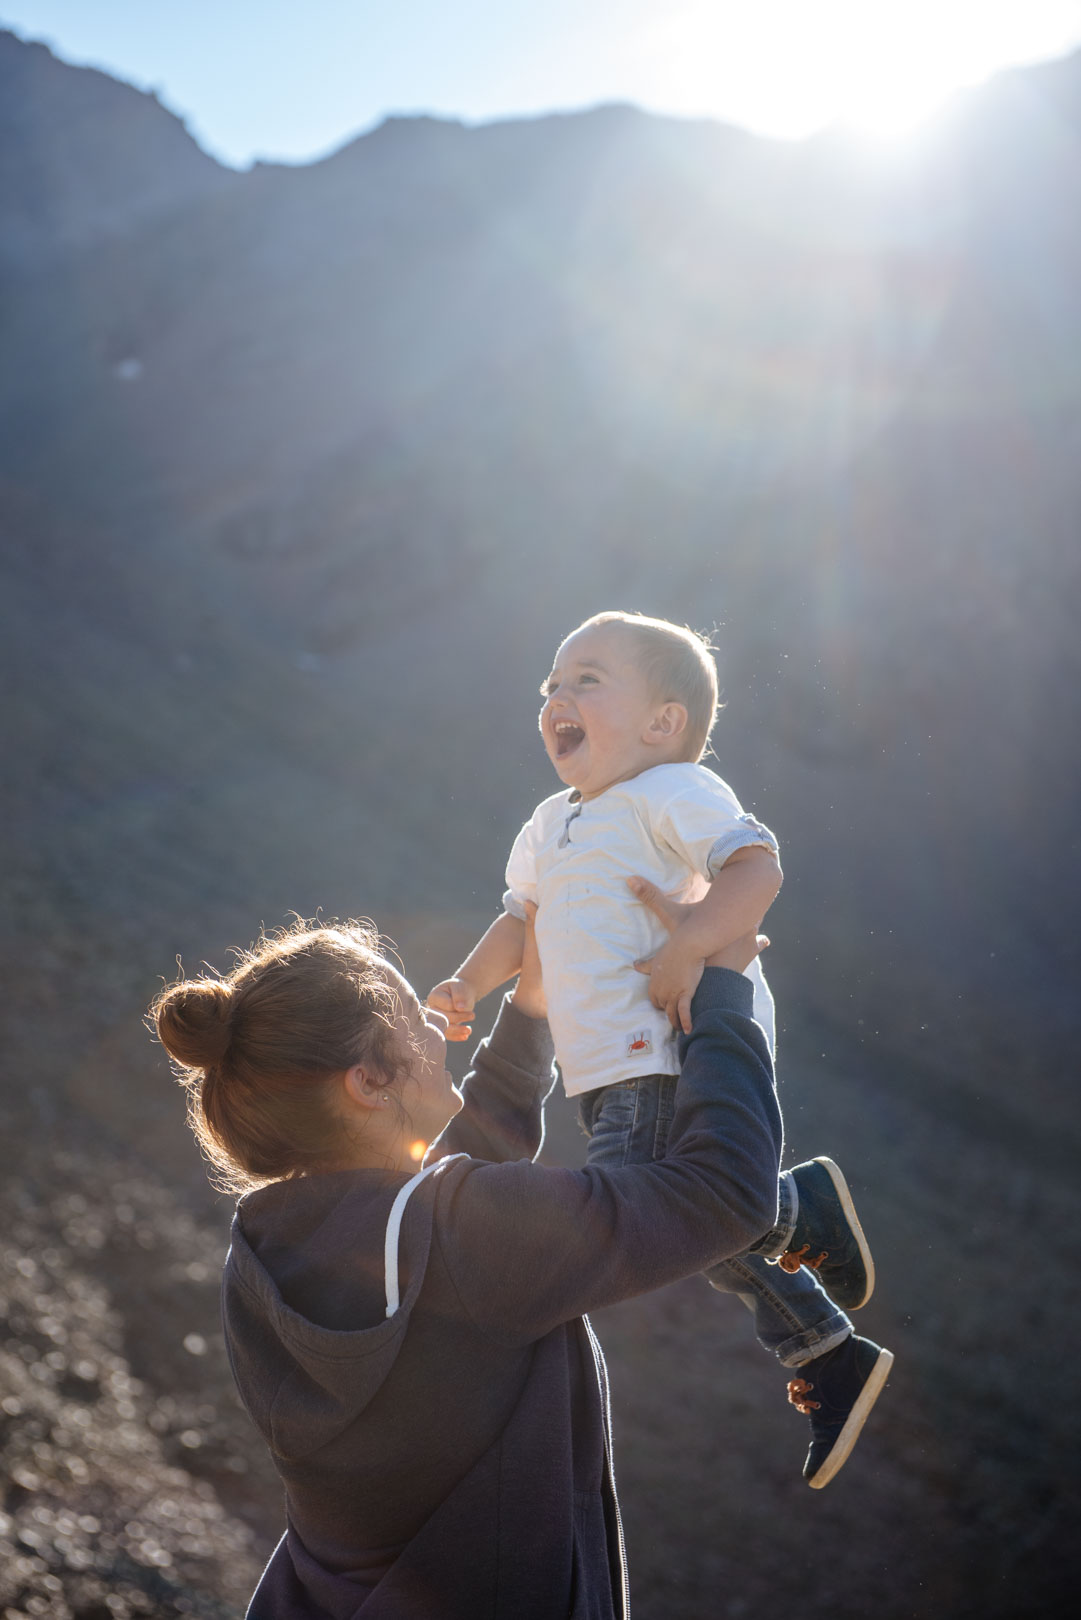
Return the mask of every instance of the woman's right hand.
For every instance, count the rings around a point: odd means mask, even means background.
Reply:
[[[637,900],[653,912],[669,934],[673,933],[694,908],[665,894],[647,879],[637,876],[627,880],[629,887]],[[750,932],[705,959],[705,966],[722,967],[741,972],[771,943],[765,934]],[[634,963],[637,970],[644,973],[650,973],[652,959],[645,959]]]

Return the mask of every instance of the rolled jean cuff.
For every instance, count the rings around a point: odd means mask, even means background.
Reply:
[[[778,1214],[774,1226],[750,1248],[749,1252],[770,1259],[779,1258],[787,1249],[795,1231],[799,1206],[798,1190],[791,1172],[781,1172],[778,1185]]]
[[[853,1333],[851,1322],[841,1313],[837,1312],[832,1320],[804,1333],[798,1334],[777,1348],[776,1355],[784,1367],[795,1369],[803,1366],[834,1349]]]

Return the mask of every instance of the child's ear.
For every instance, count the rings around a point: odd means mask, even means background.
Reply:
[[[673,701],[668,701],[655,712],[646,731],[646,740],[657,744],[668,743],[676,739],[686,728],[688,721],[688,711],[683,704]]]

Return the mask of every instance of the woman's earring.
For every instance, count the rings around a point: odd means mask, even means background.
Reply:
[[[388,1101],[388,1097],[386,1093],[382,1095],[382,1099],[385,1103],[386,1102]]]

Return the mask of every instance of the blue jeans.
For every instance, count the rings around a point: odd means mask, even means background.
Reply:
[[[735,1294],[754,1315],[755,1331],[760,1343],[787,1367],[799,1367],[836,1346],[852,1331],[849,1319],[833,1303],[812,1273],[803,1267],[790,1274],[765,1259],[783,1253],[794,1229],[799,1198],[790,1174],[780,1176],[778,1223],[744,1254],[715,1264],[702,1274],[717,1291]],[[589,1140],[587,1164],[608,1169],[665,1158],[669,1130],[674,1111],[678,1076],[652,1075],[617,1083],[580,1097],[580,1119]]]

